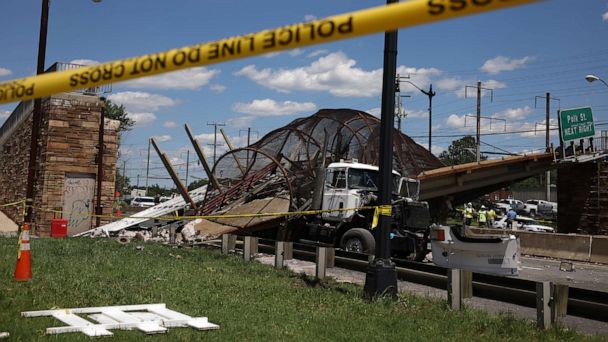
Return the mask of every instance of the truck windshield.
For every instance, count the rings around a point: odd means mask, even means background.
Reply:
[[[372,170],[362,169],[358,169],[350,168],[348,171],[348,187],[351,189],[360,189],[374,191],[378,191],[378,171]],[[396,193],[398,189],[398,182],[399,178],[397,175],[393,175],[393,180],[392,189],[393,193]]]

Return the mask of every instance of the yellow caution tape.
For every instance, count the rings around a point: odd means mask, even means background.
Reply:
[[[325,213],[351,211],[357,211],[377,209],[377,206],[364,206],[366,207],[333,209],[325,210],[310,210],[306,211],[284,212],[256,213],[258,214],[233,214],[211,215],[185,216],[179,216],[176,211],[175,216],[122,216],[89,214],[78,213],[78,214],[68,212],[69,216],[74,218],[89,217],[115,219],[145,219],[168,220],[183,220],[206,219],[222,219],[245,218],[268,217],[278,217],[315,215],[319,215]],[[37,210],[55,213],[66,213],[59,210],[48,209],[44,208],[39,208]],[[385,208],[381,211],[384,213],[388,212],[387,216],[392,212],[389,204],[387,212]]]
[[[379,206],[375,207],[375,209],[371,227],[371,229],[375,229],[378,224],[380,215],[385,216],[391,216],[392,214],[392,206],[390,205],[381,205],[383,206]]]
[[[305,22],[219,40],[126,59],[113,61],[77,69],[49,73],[0,83],[0,104],[44,97],[57,93],[92,87],[194,67],[213,64],[262,54],[329,42],[445,20],[492,10],[535,2],[541,0],[413,0],[347,13],[313,21]]]
[[[1,204],[0,207],[4,207],[15,206],[21,205],[26,203],[26,200],[21,200],[14,202],[5,204]]]

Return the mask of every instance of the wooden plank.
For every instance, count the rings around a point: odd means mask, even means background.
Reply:
[[[146,333],[146,334],[165,333],[167,329],[158,325],[158,324],[151,322],[143,321],[134,316],[127,313],[121,310],[115,308],[109,307],[111,308],[102,308],[101,313],[109,317],[122,323],[128,323],[132,324],[139,330]]]

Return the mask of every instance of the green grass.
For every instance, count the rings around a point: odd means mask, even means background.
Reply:
[[[381,300],[369,303],[362,298],[362,287],[332,283],[316,283],[305,277],[257,263],[247,263],[236,257],[202,249],[177,249],[150,243],[141,244],[146,247],[140,251],[135,249],[136,243],[122,245],[111,239],[36,239],[32,241],[33,267],[33,281],[18,284],[13,278],[17,248],[16,238],[0,238],[0,331],[10,331],[10,341],[63,340],[81,340],[87,337],[79,333],[64,334],[53,337],[45,336],[45,328],[64,324],[51,318],[21,318],[19,312],[63,308],[154,303],[166,303],[168,307],[191,316],[205,316],[222,327],[215,331],[198,331],[191,328],[171,328],[166,335],[145,337],[142,332],[114,330],[114,340],[195,341],[199,340],[246,341],[318,340],[323,341],[466,341],[491,340],[508,341],[595,340],[566,330],[537,331],[532,323],[505,316],[495,316],[473,310],[450,312],[445,302],[401,294],[396,302]]]

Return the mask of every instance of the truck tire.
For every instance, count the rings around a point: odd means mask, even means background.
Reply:
[[[367,254],[375,254],[375,241],[374,237],[371,232],[365,229],[361,228],[350,228],[342,237],[340,241],[340,247],[344,250],[352,252],[362,253]]]

